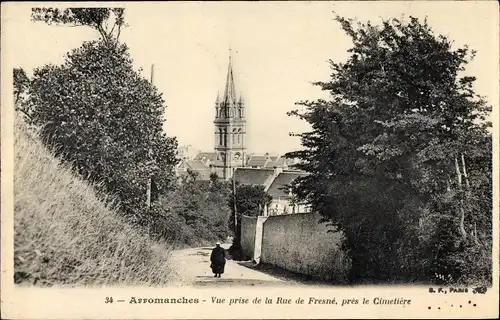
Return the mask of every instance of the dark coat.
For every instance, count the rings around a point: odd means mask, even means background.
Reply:
[[[210,259],[211,263],[212,272],[215,274],[224,273],[224,269],[226,261],[225,256],[225,249],[221,247],[215,247],[212,251]]]

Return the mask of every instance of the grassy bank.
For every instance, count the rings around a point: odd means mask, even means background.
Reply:
[[[29,133],[24,123],[17,118],[15,132],[15,152],[14,193],[15,201],[14,218],[15,282],[19,284],[34,284],[38,286],[63,285],[85,285],[90,286],[113,285],[159,285],[166,284],[172,275],[169,265],[170,248],[167,244],[152,241],[149,237],[125,222],[117,211],[103,202],[103,198],[87,183],[74,175],[68,167],[53,157],[38,138]]]

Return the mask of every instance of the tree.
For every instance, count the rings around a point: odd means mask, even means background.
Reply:
[[[205,181],[192,179],[188,179],[167,194],[162,197],[158,204],[167,223],[163,225],[164,231],[164,238],[175,241],[180,244],[187,245],[202,245],[213,244],[215,241],[225,239],[229,233],[228,222],[230,211],[226,201],[230,191],[229,185],[225,182],[219,181]]]
[[[14,101],[15,105],[16,105],[21,102],[22,95],[25,93],[29,86],[29,79],[26,74],[23,68],[14,68],[13,71],[13,77],[14,97]]]
[[[263,186],[257,185],[242,185],[236,182],[236,193],[235,198],[232,193],[228,198],[228,204],[231,210],[231,215],[229,221],[229,226],[231,230],[235,230],[235,212],[234,199],[236,199],[236,210],[237,212],[236,221],[237,226],[234,243],[239,243],[241,234],[241,220],[242,216],[258,216],[263,215],[265,207],[269,205],[272,199],[271,196],[266,193]]]
[[[333,71],[330,81],[314,83],[331,93],[331,100],[306,101],[297,103],[306,107],[306,112],[292,111],[289,115],[298,116],[312,125],[312,131],[300,134],[302,145],[306,149],[286,154],[300,159],[299,168],[308,171],[310,175],[297,179],[293,186],[299,200],[310,203],[313,209],[323,215],[326,221],[339,227],[346,235],[345,247],[352,259],[351,280],[370,279],[377,281],[392,279],[432,281],[435,273],[445,273],[457,281],[463,276],[464,265],[456,266],[460,259],[449,259],[454,254],[464,255],[471,238],[485,248],[484,255],[492,248],[489,239],[491,232],[491,187],[491,137],[487,129],[492,125],[485,120],[490,110],[484,99],[474,94],[473,85],[475,77],[460,75],[475,53],[467,47],[452,50],[450,41],[444,36],[435,36],[428,24],[412,17],[407,23],[394,19],[383,21],[379,27],[369,23],[359,23],[337,16],[336,19],[353,42],[347,63],[330,62]],[[476,232],[469,225],[482,225]]]
[[[154,207],[152,215],[156,221],[152,226],[152,234],[177,243],[181,245],[204,245],[223,240],[234,231],[234,208],[232,188],[232,184],[218,179],[216,174],[212,174],[209,181],[190,179],[186,179],[167,194],[162,195]],[[265,205],[269,203],[271,197],[266,194],[262,186],[252,186],[238,185],[237,192],[238,224],[240,224],[242,215],[258,216],[262,214]]]
[[[32,8],[32,21],[41,21],[51,25],[64,25],[76,27],[81,26],[89,27],[98,31],[104,43],[117,45],[121,33],[121,29],[125,26],[124,15],[124,8],[69,8],[64,10],[56,8]]]
[[[67,54],[66,61],[60,66],[48,65],[35,69],[29,90],[29,98],[23,110],[31,116],[31,122],[42,127],[40,133],[45,141],[50,141],[56,154],[62,156],[65,160],[73,165],[76,171],[88,179],[102,185],[105,191],[118,197],[125,212],[138,221],[146,202],[146,192],[150,177],[154,182],[155,189],[160,193],[166,192],[174,181],[173,169],[177,161],[175,158],[176,140],[165,135],[163,129],[165,105],[161,95],[153,85],[134,69],[126,45],[99,41],[86,42],[80,47]]]

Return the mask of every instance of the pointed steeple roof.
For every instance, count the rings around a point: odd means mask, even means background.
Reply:
[[[216,104],[218,104],[222,101],[220,101],[220,96],[218,91],[216,99]]]
[[[236,92],[235,88],[233,72],[232,63],[232,52],[230,48],[229,60],[227,76],[223,99],[224,102],[236,102]]]

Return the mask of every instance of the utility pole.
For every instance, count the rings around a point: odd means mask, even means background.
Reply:
[[[152,180],[151,175],[148,180],[147,190],[146,195],[146,204],[147,208],[150,208],[151,206],[151,194],[152,184]],[[151,67],[151,78],[150,80],[152,85],[153,85],[154,77],[154,64],[152,64]],[[150,161],[152,157],[151,154],[151,148],[150,146],[148,156]]]

